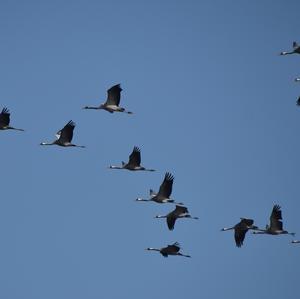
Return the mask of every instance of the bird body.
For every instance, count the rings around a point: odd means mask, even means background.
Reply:
[[[162,256],[167,257],[170,255],[174,255],[188,257],[190,258],[191,257],[190,255],[186,255],[179,252],[181,248],[179,243],[177,242],[174,243],[165,247],[159,249],[150,247],[145,250],[154,251],[159,251]]]
[[[71,119],[64,127],[64,128],[57,132],[55,136],[56,136],[57,139],[52,142],[48,143],[49,142],[41,142],[40,145],[56,145],[64,147],[79,147],[83,148],[86,146],[76,145],[72,143],[71,143],[73,136],[73,132],[76,125]]]
[[[10,123],[10,113],[8,108],[4,107],[2,110],[2,112],[0,114],[0,130],[11,130],[24,131],[23,129],[15,128],[9,125]]]
[[[234,227],[224,228],[220,231],[223,231],[234,230],[234,234],[235,242],[237,247],[241,247],[243,244],[246,234],[249,229],[255,230],[258,229],[257,226],[254,226],[254,220],[250,219],[243,218],[239,218],[242,220],[234,226],[232,226]]]
[[[270,216],[270,224],[265,226],[267,227],[264,229],[257,229],[259,230],[252,233],[255,234],[267,234],[272,235],[289,234],[294,236],[295,234],[296,233],[291,233],[283,229],[282,217],[282,213],[281,208],[279,205],[274,205]]]
[[[176,220],[182,218],[199,219],[198,217],[192,217],[189,213],[188,209],[186,207],[178,205],[176,205],[175,209],[166,215],[158,215],[154,218],[166,218],[167,225],[169,229],[169,230],[173,230],[175,225]]]
[[[300,54],[300,45],[298,43],[294,41],[293,44],[293,50],[291,51],[284,51],[280,53],[280,55],[284,55],[295,54]]]
[[[107,90],[107,98],[106,102],[101,104],[98,106],[86,106],[82,108],[84,109],[105,110],[111,113],[118,112],[124,112],[128,114],[132,114],[132,112],[130,111],[126,111],[125,108],[119,106],[121,97],[121,93],[122,89],[119,84],[112,86],[111,88]]]
[[[170,199],[170,196],[172,192],[173,181],[174,179],[173,175],[171,173],[167,172],[161,185],[158,193],[155,193],[151,188],[150,191],[150,197],[149,199],[137,198],[136,201],[152,201],[158,203],[174,203],[182,205],[184,203],[180,203],[176,202],[172,199]]]
[[[150,171],[152,172],[156,170],[152,169],[146,169],[145,167],[141,166],[141,154],[140,149],[136,146],[135,145],[131,154],[130,154],[128,163],[125,163],[123,160],[121,166],[109,166],[110,169],[126,169],[132,171]]]

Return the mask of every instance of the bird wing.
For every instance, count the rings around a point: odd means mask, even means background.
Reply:
[[[172,244],[167,246],[168,247],[165,247],[167,253],[172,254],[170,253],[175,253],[179,252],[180,248],[180,244],[177,242],[176,242]]]
[[[172,192],[172,187],[174,178],[172,174],[168,172],[165,175],[164,180],[160,186],[159,190],[158,195],[162,195],[164,197],[169,198]]]
[[[174,211],[174,214],[175,212],[177,216],[178,215],[189,213],[187,207],[182,206],[178,205],[176,205],[176,207]]]
[[[140,166],[141,160],[141,155],[140,150],[139,148],[135,146],[133,149],[133,150],[129,157],[129,161],[128,164],[130,164],[134,166]]]
[[[114,105],[118,106],[120,102],[121,93],[122,89],[120,86],[120,84],[118,84],[111,87],[111,88],[107,90],[107,100],[105,104],[108,105]]]
[[[166,219],[168,228],[170,229],[168,230],[173,230],[175,225],[176,219],[178,218],[174,217],[174,215],[172,213],[172,212],[168,214]]]
[[[270,218],[270,225],[271,229],[278,230],[282,230],[283,228],[283,224],[281,220],[282,220],[282,216],[281,207],[278,205],[274,205],[272,211]]]
[[[247,225],[244,223],[240,222],[240,223],[236,225],[234,232],[234,236],[236,244],[237,247],[241,247],[245,238],[245,236],[248,230]]]
[[[299,45],[295,40],[293,43],[293,48],[296,49],[300,46]]]
[[[71,142],[73,137],[73,131],[76,125],[71,119],[64,127],[64,128],[57,132],[56,136],[63,142]]]
[[[254,220],[251,219],[241,218],[241,222],[239,223],[245,224],[246,227],[249,227],[253,225],[254,224]]]
[[[10,114],[8,108],[4,107],[2,110],[2,112],[0,114],[0,126],[8,126],[10,122]]]

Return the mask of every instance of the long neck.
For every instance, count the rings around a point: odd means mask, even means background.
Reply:
[[[259,229],[254,231],[253,230],[253,234],[267,234],[267,230]]]
[[[142,202],[146,201],[149,202],[147,201],[152,201],[152,199],[149,199],[137,198],[136,201],[144,201]]]
[[[284,51],[279,54],[281,55],[285,55],[294,54],[294,51],[289,52],[285,51]]]
[[[160,249],[154,248],[149,248],[146,250],[152,251],[156,251],[160,252]]]
[[[85,109],[94,109],[95,110],[102,109],[102,107],[100,106],[97,107],[93,106],[86,106],[82,108]]]
[[[156,216],[154,217],[156,218],[167,218],[167,215],[158,215]]]
[[[226,231],[235,229],[233,228],[235,227],[230,227],[228,228],[222,228],[221,231]]]
[[[53,145],[55,143],[53,142],[49,143],[47,142],[41,142],[40,145]]]
[[[122,169],[124,168],[120,166],[116,166],[110,165],[109,168],[112,169]]]

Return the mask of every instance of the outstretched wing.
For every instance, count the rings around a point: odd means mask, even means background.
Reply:
[[[0,114],[0,127],[4,127],[9,125],[10,121],[10,114],[8,108],[4,107],[2,110],[2,112]]]
[[[121,93],[122,89],[120,86],[120,84],[118,84],[111,87],[111,88],[107,90],[107,100],[105,104],[108,105],[114,105],[118,106],[120,102]]]
[[[176,205],[176,207],[174,211],[175,214],[176,212],[176,215],[180,215],[189,213],[187,207],[182,206],[178,205]]]
[[[168,230],[174,230],[175,223],[176,221],[176,217],[170,213],[167,217],[166,219],[168,228],[170,229]]]
[[[71,142],[73,137],[73,131],[76,125],[71,119],[64,127],[64,128],[57,132],[56,137],[57,135],[58,139],[62,141],[63,142]]]
[[[174,179],[173,175],[171,173],[167,172],[165,175],[164,180],[160,186],[159,190],[158,195],[162,196],[166,198],[169,198],[172,192],[173,181]]]
[[[278,205],[274,205],[272,211],[270,218],[270,226],[272,230],[282,230],[283,228],[283,224],[281,220],[282,220],[282,216],[281,207]]]
[[[176,242],[172,244],[167,246],[166,248],[167,248],[168,253],[175,253],[179,252],[180,248],[180,244],[177,242]]]
[[[236,227],[235,229],[234,236],[236,244],[237,247],[241,247],[243,244],[243,242],[245,238],[245,236],[248,230],[246,227],[247,226],[241,225],[240,227]]]
[[[135,166],[140,166],[141,160],[141,156],[140,149],[138,147],[134,146],[133,150],[129,157],[129,161],[128,164]]]
[[[252,219],[241,218],[241,219],[240,223],[245,225],[245,226],[249,228],[249,227],[253,226],[254,222],[254,220]]]

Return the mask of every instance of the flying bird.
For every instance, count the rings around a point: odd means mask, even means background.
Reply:
[[[125,110],[125,108],[119,106],[121,97],[121,93],[122,89],[120,86],[120,84],[118,84],[111,87],[111,88],[107,90],[107,98],[106,102],[101,104],[98,106],[86,106],[82,108],[85,109],[93,109],[98,110],[102,109],[107,111],[111,113],[116,112],[124,112],[128,114],[132,114],[132,112],[130,111]]]
[[[153,201],[157,203],[174,203],[182,205],[184,203],[178,203],[171,199],[170,198],[172,191],[173,182],[174,178],[172,174],[168,172],[166,172],[164,179],[161,185],[160,186],[159,191],[160,192],[156,193],[151,189],[150,190],[150,197],[149,199],[137,198],[136,201]]]
[[[110,169],[125,169],[133,171],[150,171],[152,172],[156,170],[152,169],[148,169],[140,165],[141,163],[141,154],[140,149],[136,146],[135,145],[131,154],[130,154],[128,163],[126,163],[122,161],[122,166],[109,166]]]
[[[73,132],[76,125],[71,119],[64,127],[63,129],[59,130],[56,134],[57,139],[52,142],[49,143],[45,142],[41,142],[40,145],[56,145],[66,147],[78,147],[85,148],[85,146],[77,145],[71,143],[73,136]]]
[[[186,207],[178,205],[176,205],[175,209],[166,215],[158,215],[154,217],[157,218],[166,218],[167,225],[169,229],[169,230],[173,230],[175,225],[176,220],[181,218],[198,219],[200,218],[196,217],[192,217],[189,213],[188,209]]]
[[[279,54],[281,55],[296,54],[300,54],[300,45],[296,42],[294,40],[293,45],[293,50],[291,51],[284,51]]]
[[[175,255],[187,257],[191,257],[190,255],[186,255],[179,252],[181,248],[180,249],[180,244],[177,242],[174,243],[165,247],[159,249],[150,247],[145,250],[153,251],[157,251],[165,257],[168,257],[170,255]]]
[[[277,204],[273,206],[272,212],[270,216],[270,224],[265,226],[267,227],[264,229],[258,229],[258,231],[254,231],[253,234],[267,234],[272,235],[289,234],[293,236],[295,235],[295,233],[291,233],[283,229],[282,216],[282,214],[281,207]]]
[[[0,130],[9,130],[9,129],[13,130],[24,131],[23,129],[15,128],[10,126],[10,113],[8,108],[4,107],[2,110],[2,112],[0,114]]]
[[[249,229],[255,230],[259,228],[258,227],[253,225],[254,224],[254,220],[251,219],[241,218],[240,217],[241,221],[232,227],[226,228],[221,229],[221,231],[234,230],[234,234],[235,242],[237,247],[241,247],[243,244],[246,234]]]

